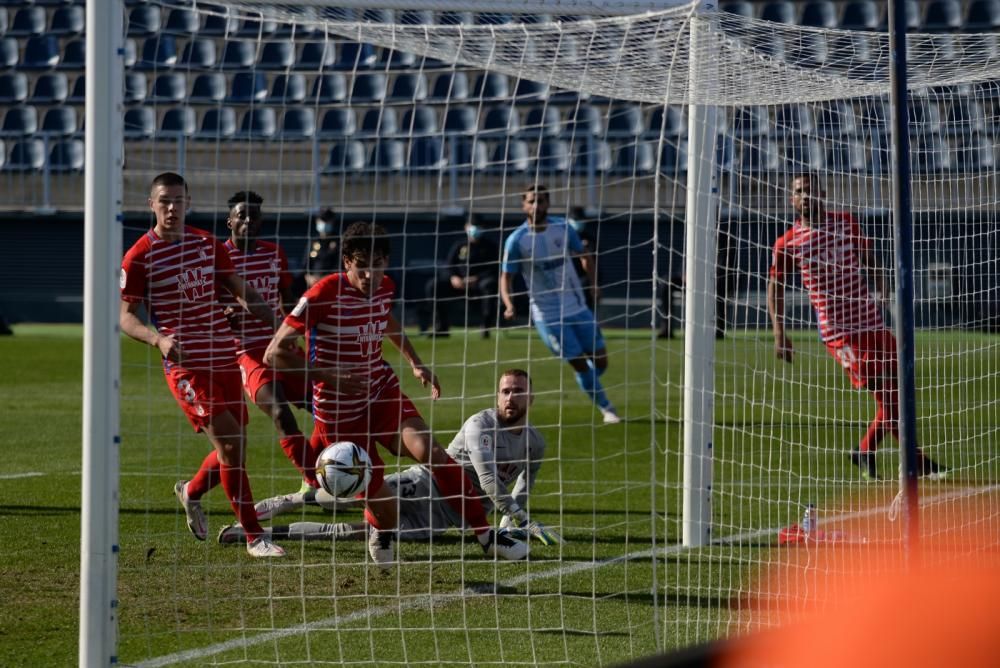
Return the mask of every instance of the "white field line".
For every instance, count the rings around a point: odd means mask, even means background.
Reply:
[[[0,474],[0,480],[19,479],[24,478],[39,477],[47,474],[43,472],[23,472],[25,473],[5,474]]]
[[[152,668],[171,665],[186,661],[196,661],[225,652],[273,642],[324,628],[335,628],[358,620],[369,619],[406,610],[430,607],[438,603],[452,602],[456,597],[490,596],[494,588],[488,587],[466,588],[450,594],[430,595],[376,608],[372,608],[265,633],[255,636],[238,638],[197,649],[188,650],[158,657],[136,664],[136,668]],[[578,562],[546,571],[519,576],[497,585],[496,589],[522,586],[530,582],[595,570],[627,561],[669,556],[688,549],[681,545],[671,545],[630,553],[609,559],[590,562]],[[921,505],[930,505],[960,498],[967,498],[1000,490],[1000,483],[981,487],[964,488],[921,499]],[[727,545],[773,535],[780,529],[771,527],[723,537],[713,541],[713,545]],[[860,518],[887,512],[887,506],[828,517],[824,521],[841,521]]]

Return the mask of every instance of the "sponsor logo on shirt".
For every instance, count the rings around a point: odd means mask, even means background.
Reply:
[[[208,294],[211,281],[205,276],[205,272],[203,268],[184,269],[177,275],[178,286],[178,290],[182,292],[187,300],[192,301],[198,300]]]

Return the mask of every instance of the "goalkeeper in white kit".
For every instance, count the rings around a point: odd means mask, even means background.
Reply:
[[[467,419],[447,449],[452,458],[463,466],[479,492],[486,512],[496,511],[502,517],[499,528],[522,540],[531,537],[546,545],[562,542],[562,538],[554,531],[529,518],[527,511],[528,496],[542,463],[546,446],[542,435],[527,422],[527,411],[533,399],[528,373],[520,369],[503,371],[499,381],[495,407],[481,411]],[[429,472],[424,466],[416,465],[384,479],[399,498],[399,540],[426,541],[452,527],[464,528],[462,519],[439,493]],[[366,538],[366,524],[304,522],[264,529],[273,538],[309,540]],[[357,502],[336,501],[330,497],[323,499],[324,492],[309,491],[266,499],[258,504],[258,514],[262,519],[307,505],[352,505]],[[245,537],[241,527],[237,524],[223,529],[218,538],[221,544],[243,543]]]

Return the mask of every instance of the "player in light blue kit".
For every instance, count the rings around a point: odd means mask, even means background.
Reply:
[[[577,383],[601,411],[604,423],[612,424],[619,423],[621,419],[607,397],[600,380],[608,365],[607,353],[602,333],[590,308],[571,259],[578,256],[590,280],[596,304],[598,289],[593,255],[587,252],[578,234],[563,216],[548,216],[549,194],[545,185],[528,186],[522,195],[522,207],[527,219],[505,241],[500,284],[500,297],[505,307],[504,318],[510,320],[516,315],[512,294],[513,274],[520,271],[528,287],[531,317],[540,336],[552,353],[568,362],[574,368]]]

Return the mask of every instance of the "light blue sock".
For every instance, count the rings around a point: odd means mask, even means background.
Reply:
[[[610,403],[600,382],[598,374],[594,368],[590,368],[585,372],[576,372],[575,375],[578,385],[591,399],[599,408],[605,409],[609,407]]]

